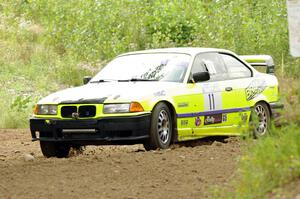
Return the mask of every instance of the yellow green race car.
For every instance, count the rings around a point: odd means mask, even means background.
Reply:
[[[76,147],[88,145],[115,144],[131,144],[142,143],[146,150],[163,149],[168,148],[172,142],[191,140],[209,136],[223,136],[240,135],[249,129],[250,120],[257,118],[253,132],[254,136],[258,137],[267,133],[271,118],[276,116],[283,105],[280,103],[277,78],[273,75],[274,69],[274,64],[271,56],[239,56],[230,51],[221,49],[195,48],[166,48],[126,53],[115,58],[109,63],[93,78],[85,77],[83,86],[68,89],[51,94],[39,101],[35,107],[34,114],[30,121],[30,128],[33,141],[39,140],[42,152],[46,157],[66,157],[71,147]],[[262,66],[267,68],[267,74],[259,72],[251,66]]]

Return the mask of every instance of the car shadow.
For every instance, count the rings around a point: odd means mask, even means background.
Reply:
[[[218,143],[226,144],[226,143],[230,142],[230,137],[226,136],[210,136],[212,137],[207,137],[195,140],[179,142],[176,142],[171,145],[169,149],[165,149],[168,150],[172,150],[183,147],[192,147],[190,148],[207,145],[212,145]],[[144,148],[139,148],[133,151],[132,152],[136,153],[140,153],[147,152]],[[154,151],[163,151],[165,150],[158,149]]]
[[[173,145],[174,145],[174,148],[181,147],[194,147],[208,145],[212,145],[212,144],[217,142],[222,143],[227,143],[229,142],[228,139],[230,137],[226,136],[210,136],[212,137],[207,137],[195,140],[179,142],[176,143],[172,145],[171,147],[171,149]]]

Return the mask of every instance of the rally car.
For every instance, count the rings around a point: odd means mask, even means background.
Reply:
[[[252,131],[255,138],[265,135],[268,131],[271,118],[278,116],[278,110],[284,106],[280,103],[277,78],[273,75],[274,69],[273,59],[269,56],[239,56],[228,50],[205,48],[167,48],[132,52],[120,55],[107,64],[95,77],[85,77],[83,86],[68,89],[51,94],[39,101],[35,107],[33,116],[30,120],[30,128],[33,141],[39,140],[43,155],[47,157],[67,157],[71,147],[78,147],[88,145],[115,144],[131,144],[142,143],[146,150],[166,149],[174,142],[198,139],[208,136],[228,136],[239,135],[249,132],[250,121],[256,121]],[[260,72],[251,66],[264,66],[268,74]]]

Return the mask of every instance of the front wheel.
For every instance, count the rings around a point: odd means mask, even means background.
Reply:
[[[150,133],[150,137],[144,144],[144,148],[147,150],[164,149],[168,148],[171,142],[173,131],[173,121],[168,106],[164,103],[160,103],[155,106],[155,107],[152,113],[151,124]]]
[[[252,121],[254,129],[253,130],[253,134],[255,138],[258,138],[263,136],[267,134],[269,130],[271,121],[270,112],[270,111],[266,103],[260,102],[254,106],[254,110],[252,112]]]
[[[46,141],[40,141],[40,145],[41,149],[43,155],[48,158],[50,157],[54,157],[63,158],[68,157],[70,149],[70,147],[68,144],[60,142]],[[47,132],[40,132],[40,137],[50,137],[51,135],[51,133]]]
[[[51,157],[65,158],[68,157],[70,149],[70,146],[67,145],[63,143],[52,142],[44,141],[40,141],[40,144],[41,150],[44,156],[48,158]]]

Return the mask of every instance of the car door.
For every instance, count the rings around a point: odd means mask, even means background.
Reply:
[[[228,72],[227,78],[222,81],[223,89],[222,95],[223,103],[223,116],[227,118],[227,119],[224,125],[232,127],[234,133],[241,133],[239,128],[245,127],[246,124],[249,120],[251,111],[249,105],[246,89],[251,83],[253,79],[252,76],[252,72],[250,68],[233,55],[226,53],[218,53],[224,63],[225,66]]]
[[[199,136],[206,135],[220,134],[223,130],[224,124],[228,119],[224,116],[222,112],[223,108],[223,90],[225,89],[222,80],[227,79],[228,75],[227,70],[219,54],[212,52],[207,53],[202,53],[196,56],[192,67],[191,74],[197,73],[199,72],[208,71],[210,75],[210,81],[196,83],[194,88],[198,94],[198,100],[194,101],[195,107],[199,106],[197,114],[195,116],[195,124],[193,130],[194,133]]]

